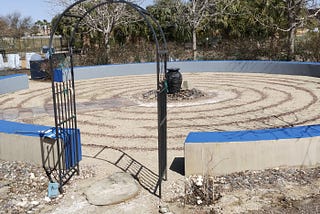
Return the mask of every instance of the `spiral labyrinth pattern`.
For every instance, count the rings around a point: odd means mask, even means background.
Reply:
[[[182,78],[188,82],[189,87],[198,89],[206,93],[205,97],[187,101],[173,101],[168,103],[168,149],[183,149],[184,141],[188,133],[194,131],[215,131],[238,130],[261,129],[279,127],[286,127],[311,124],[318,124],[320,120],[319,98],[320,94],[320,80],[316,78],[296,76],[257,74],[223,73],[185,73]],[[80,81],[76,81],[76,96],[78,116],[78,125],[82,134],[82,144],[88,145],[110,146],[120,148],[143,150],[157,150],[157,114],[156,101],[147,101],[142,99],[142,94],[156,88],[156,75],[142,75],[140,76],[112,77]],[[54,125],[51,93],[51,82],[37,82],[31,81],[29,90],[4,95],[0,95],[1,119],[53,126]]]

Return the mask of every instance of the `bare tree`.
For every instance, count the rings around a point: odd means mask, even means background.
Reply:
[[[187,23],[191,29],[192,33],[192,37],[193,57],[195,61],[197,58],[197,32],[205,28],[206,23],[209,19],[213,19],[224,14],[228,8],[234,4],[238,0],[228,0],[230,1],[222,0],[182,0],[177,2],[177,6],[180,12],[181,20]]]
[[[272,9],[268,12],[279,11],[278,14],[283,15],[278,20],[274,20],[271,14],[255,11],[255,7],[248,10],[252,17],[259,23],[268,28],[272,28],[278,31],[282,32],[286,32],[288,36],[288,54],[287,56],[288,60],[294,59],[295,53],[295,47],[296,33],[298,28],[305,28],[309,22],[320,14],[319,0],[284,0],[280,1],[266,0],[266,7],[270,7]]]
[[[289,59],[293,59],[295,54],[295,44],[296,32],[298,28],[305,27],[305,26],[310,19],[316,17],[320,12],[320,8],[316,9],[317,5],[317,1],[313,0],[284,0],[285,4],[286,5],[284,5],[288,15],[288,27],[286,28],[278,28],[279,30],[286,31],[288,32],[289,54],[288,52]]]
[[[0,26],[1,36],[5,36],[19,38],[23,36],[25,34],[29,32],[33,24],[32,25],[32,20],[30,16],[28,17],[22,17],[20,13],[16,12],[12,13],[0,18],[1,19],[0,22],[1,28]]]
[[[7,32],[9,28],[8,25],[7,21],[6,21],[5,17],[0,17],[0,37],[3,37],[8,36],[8,32]]]
[[[109,49],[109,41],[112,34],[113,29],[117,26],[121,24],[129,23],[136,19],[137,16],[131,11],[127,5],[123,3],[109,4],[103,4],[95,9],[95,10],[90,12],[88,11],[93,5],[97,5],[101,3],[109,2],[105,0],[92,0],[88,1],[84,1],[83,3],[79,4],[71,11],[77,15],[84,16],[82,15],[87,14],[81,24],[86,29],[89,31],[85,33],[96,32],[102,33],[104,40],[104,44],[108,53]],[[50,2],[54,7],[59,6],[59,8],[66,7],[77,1],[73,0],[58,0],[53,2],[51,0]],[[131,1],[129,2],[139,3],[144,2],[140,0],[141,1]]]
[[[94,12],[88,14],[85,18],[83,22],[83,26],[88,27],[86,28],[90,31],[94,31],[102,33],[104,38],[104,45],[107,47],[109,44],[109,40],[111,36],[111,34],[115,26],[118,25],[128,22],[132,16],[130,14],[127,9],[125,4],[115,4],[111,5],[107,4],[97,8]],[[82,15],[86,13],[88,8],[80,6],[77,11]],[[96,0],[93,2],[97,2],[100,0]]]

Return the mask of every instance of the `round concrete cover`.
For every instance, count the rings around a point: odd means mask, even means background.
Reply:
[[[139,186],[134,179],[130,174],[126,173],[119,172],[112,175],[99,181],[88,187],[88,188],[84,193],[89,203],[95,205],[99,206],[103,206],[115,204],[125,201],[134,197],[138,194],[139,190]]]

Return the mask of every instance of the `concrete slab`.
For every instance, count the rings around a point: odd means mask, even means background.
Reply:
[[[0,157],[2,160],[15,161],[26,161],[34,163],[42,166],[42,156],[41,145],[47,145],[51,148],[51,142],[44,142],[40,136],[40,132],[45,131],[52,127],[37,125],[20,123],[2,120],[0,120]]]
[[[320,125],[305,126],[275,129],[255,130],[226,132],[208,132],[190,133],[185,143],[185,172],[186,176],[193,175],[221,175],[248,170],[260,170],[277,167],[313,167],[320,164],[320,156],[318,155],[320,151]]]
[[[20,90],[29,89],[29,80],[27,75],[25,74],[14,74],[16,75],[1,76],[0,79],[0,94],[15,92]]]
[[[55,138],[55,132],[52,132],[52,127],[8,121],[0,120],[0,159],[11,161],[25,161],[40,165],[46,164],[51,167],[56,163],[58,155],[57,146]],[[76,162],[82,159],[80,131],[77,131],[78,142],[79,144],[77,153],[74,148],[76,148],[76,142],[73,137],[69,138],[66,137],[62,139],[71,139],[71,142],[66,143],[64,149],[61,153],[68,161],[65,161],[65,167],[68,168],[76,164]],[[74,132],[69,129],[64,129],[63,132],[68,134],[62,136],[70,136]]]
[[[126,201],[135,197],[139,192],[139,186],[131,175],[127,173],[118,172],[91,185],[88,188],[84,193],[89,203],[98,206],[104,206],[116,204]]]

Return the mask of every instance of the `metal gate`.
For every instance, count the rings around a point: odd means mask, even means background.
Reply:
[[[122,0],[103,0],[99,1],[79,0],[70,6],[59,16],[51,32],[49,47],[52,47],[53,39],[59,24],[63,18],[73,19],[73,22],[67,23],[74,23],[70,32],[69,50],[67,54],[54,54],[50,52],[50,61],[52,78],[52,87],[54,114],[55,118],[56,149],[58,153],[58,160],[53,167],[44,166],[50,179],[59,181],[60,187],[60,191],[62,191],[62,187],[75,173],[79,173],[79,162],[81,158],[81,151],[80,134],[77,125],[77,117],[76,110],[74,73],[73,58],[73,48],[75,41],[75,34],[80,29],[79,25],[83,18],[100,6],[107,4],[118,3],[124,3],[131,7],[143,17],[152,33],[156,48],[157,93],[158,111],[158,146],[159,178],[157,184],[159,196],[161,199],[161,181],[167,178],[167,86],[166,82],[167,62],[168,54],[166,40],[163,32],[157,21],[143,8],[133,3]],[[87,12],[81,15],[74,9],[78,4],[90,2]],[[53,49],[49,48],[50,51]]]
[[[81,149],[80,132],[77,127],[75,93],[75,88],[73,74],[72,55],[68,54],[54,54],[50,53],[50,61],[52,85],[53,105],[55,120],[55,128],[44,134],[47,138],[51,133],[51,138],[55,140],[50,148],[42,149],[44,151],[49,151],[48,154],[43,154],[43,166],[51,182],[58,182],[60,192],[63,192],[62,186],[67,183],[74,174],[79,174],[79,162],[81,159]]]

